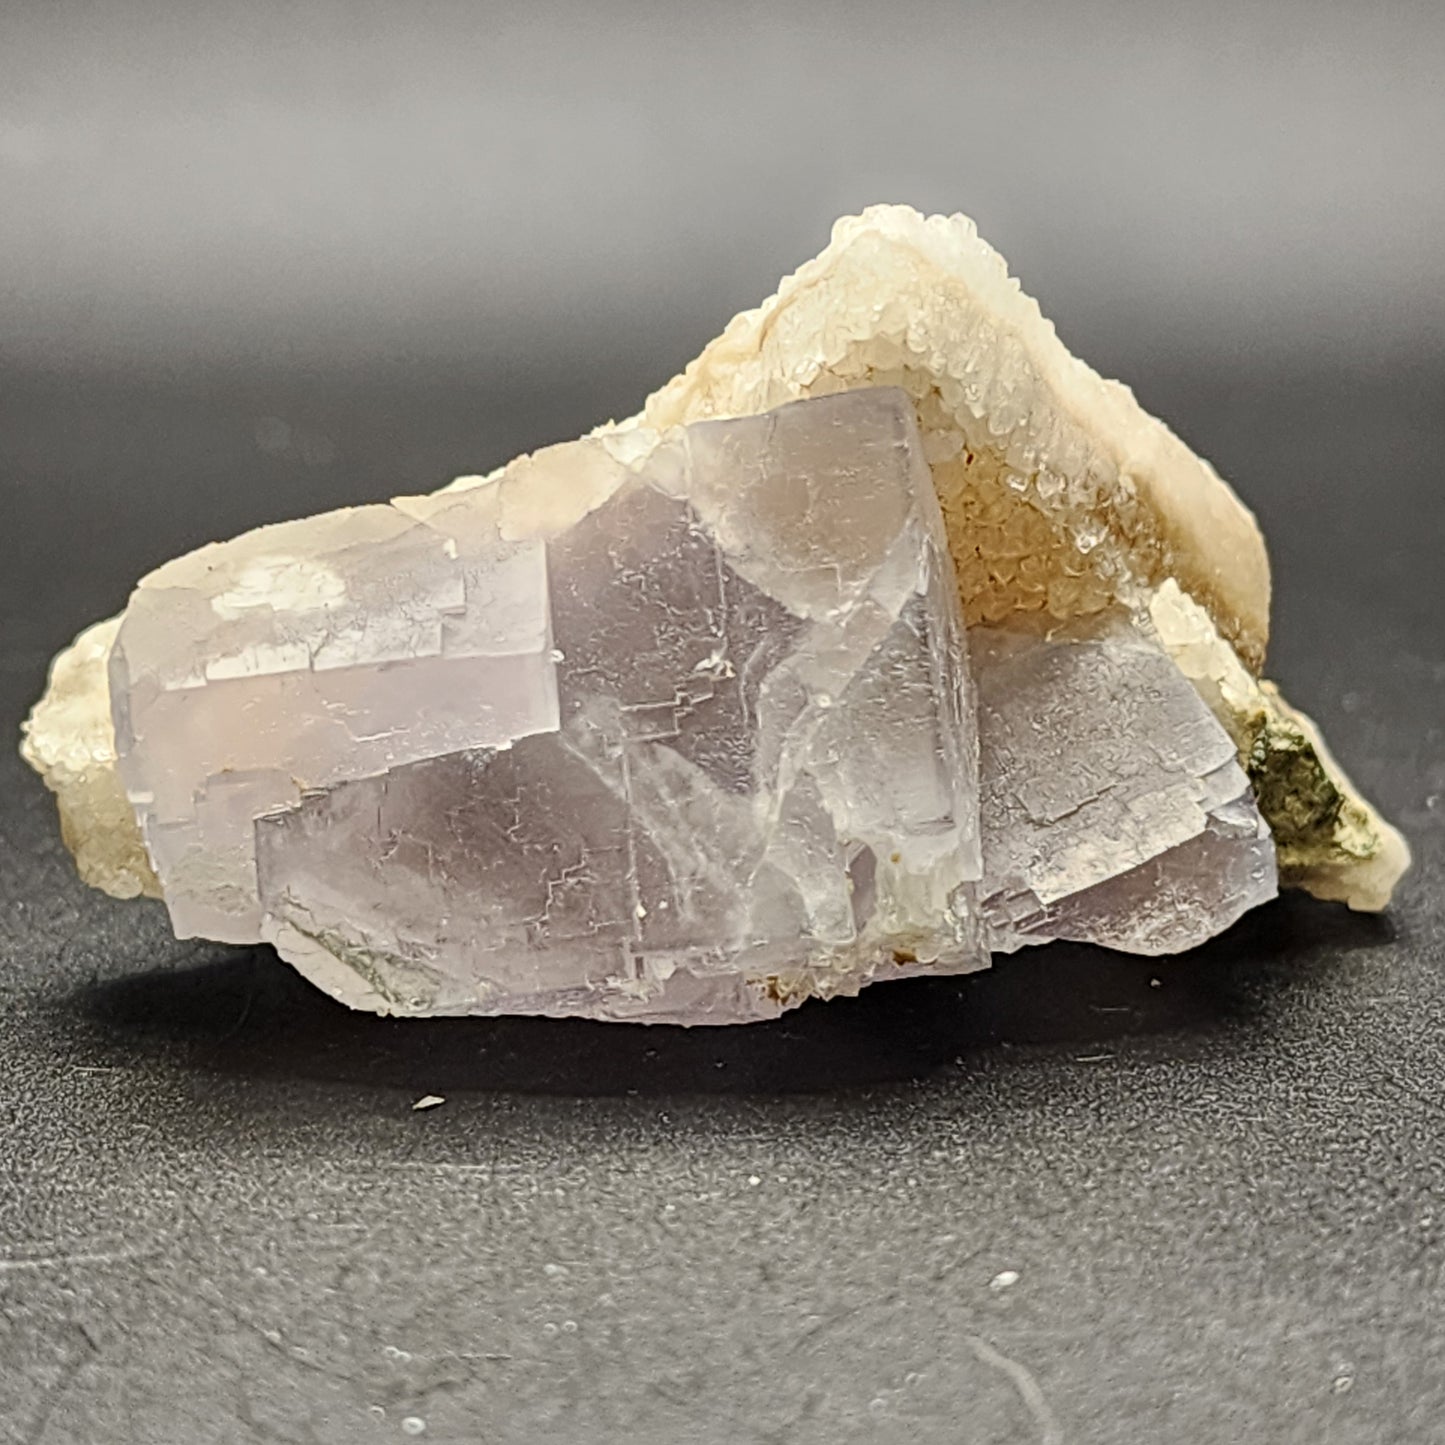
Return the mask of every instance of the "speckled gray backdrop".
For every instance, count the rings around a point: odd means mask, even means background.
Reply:
[[[175,943],[158,909],[110,902],[74,882],[43,789],[0,747],[0,1441],[69,1445],[436,1441],[483,1445],[1269,1442],[1334,1445],[1445,1440],[1445,982],[1445,640],[1439,567],[1445,446],[1445,15],[1436,4],[826,6],[94,5],[19,0],[0,15],[0,734],[13,736],[51,652],[168,554],[260,521],[431,485],[626,411],[823,241],[832,215],[881,198],[973,212],[1073,343],[1213,458],[1261,515],[1278,563],[1274,667],[1416,844],[1420,864],[1390,916],[1372,921],[1296,898],[1266,909],[1202,952],[1158,965],[1053,947],[973,979],[894,986],[753,1030],[691,1034],[528,1021],[393,1023],[340,1013],[264,952]]]

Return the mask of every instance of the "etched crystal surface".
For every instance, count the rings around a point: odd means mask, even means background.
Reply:
[[[485,486],[266,529],[178,560],[142,583],[110,656],[120,766],[178,933],[272,942],[348,1004],[404,1013],[537,1012],[700,1022],[766,1017],[801,997],[856,990],[878,973],[971,969],[987,962],[973,893],[981,872],[974,724],[962,627],[939,514],[907,397],[882,388],[615,445],[596,438],[554,449]]]
[[[1033,636],[975,628],[969,636],[978,692],[985,883],[981,902],[994,952],[1060,937],[1145,954],[1181,952],[1206,940],[1276,893],[1275,849],[1229,736],[1165,653],[1127,627],[1105,624],[1093,638],[1045,641]]]
[[[393,506],[366,507],[264,529],[176,560],[143,579],[109,659],[119,770],[137,814],[178,935],[246,942],[261,937],[254,876],[254,819],[310,789],[459,747],[503,746],[516,736],[556,725],[557,709],[547,618],[545,560],[541,541],[502,542],[482,498],[456,499],[423,522]]]

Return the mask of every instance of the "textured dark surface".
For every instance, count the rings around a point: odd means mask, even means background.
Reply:
[[[1445,1439],[1445,979],[1445,642],[1441,628],[1445,369],[1418,366],[1376,374],[1135,373],[1141,396],[1216,460],[1261,514],[1278,564],[1274,671],[1318,718],[1359,782],[1410,834],[1418,864],[1390,915],[1368,919],[1294,897],[1262,910],[1201,952],[1156,964],[1054,947],[965,980],[892,985],[767,1026],[697,1033],[529,1020],[392,1022],[344,1014],[266,953],[175,943],[158,908],[106,900],[75,881],[46,794],[5,744],[0,769],[0,1441],[87,1445],[396,1441],[425,1422],[424,1440],[456,1442],[950,1442],[1425,1442]],[[177,550],[265,519],[425,486],[628,409],[654,376],[622,361],[548,384],[522,376],[211,374],[145,381],[25,374],[0,378],[0,736],[12,738],[51,654],[76,628],[120,604],[134,575]]]

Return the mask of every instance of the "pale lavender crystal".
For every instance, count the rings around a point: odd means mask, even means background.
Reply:
[[[520,463],[491,485],[264,530],[185,558],[145,580],[126,618],[111,669],[121,766],[178,931],[239,940],[267,937],[316,981],[352,1005],[406,1013],[540,1012],[714,1023],[764,1017],[807,995],[852,992],[875,977],[975,968],[986,962],[973,895],[980,872],[975,741],[962,626],[936,502],[908,397],[877,389],[795,404],[763,417],[701,424],[657,439],[590,439]],[[572,471],[584,501],[564,518],[526,468]]]
[[[1144,954],[1179,953],[1220,932],[1248,909],[1276,895],[1276,853],[1231,740],[1166,653],[1126,627],[1107,627],[1094,639],[1051,641],[976,629],[969,635],[978,696],[985,881],[981,896],[991,950],[1006,951],[1058,937]]]
[[[120,776],[134,805],[178,935],[247,943],[262,937],[254,864],[254,818],[296,800],[302,791],[459,748],[504,745],[514,737],[557,725],[557,705],[548,626],[544,548],[539,540],[501,543],[483,510],[457,499],[426,522],[391,506],[369,506],[265,528],[175,560],[143,579],[127,611],[109,666]]]

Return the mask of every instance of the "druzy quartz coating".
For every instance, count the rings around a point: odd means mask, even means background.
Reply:
[[[163,897],[179,934],[271,943],[332,995],[356,1007],[403,1014],[530,1012],[687,1023],[747,1021],[886,978],[983,967],[991,954],[1062,937],[1145,953],[1178,952],[1204,940],[1287,883],[1362,909],[1383,908],[1410,858],[1403,838],[1353,789],[1310,722],[1259,676],[1268,630],[1269,568],[1255,520],[1208,464],[1070,353],[967,220],[881,206],[837,224],[831,245],[729,328],[633,418],[425,495],[265,528],[169,562],[143,580],[123,615],[88,629],[57,660],[22,747],[58,798],[63,834],[84,879],[116,895]]]

